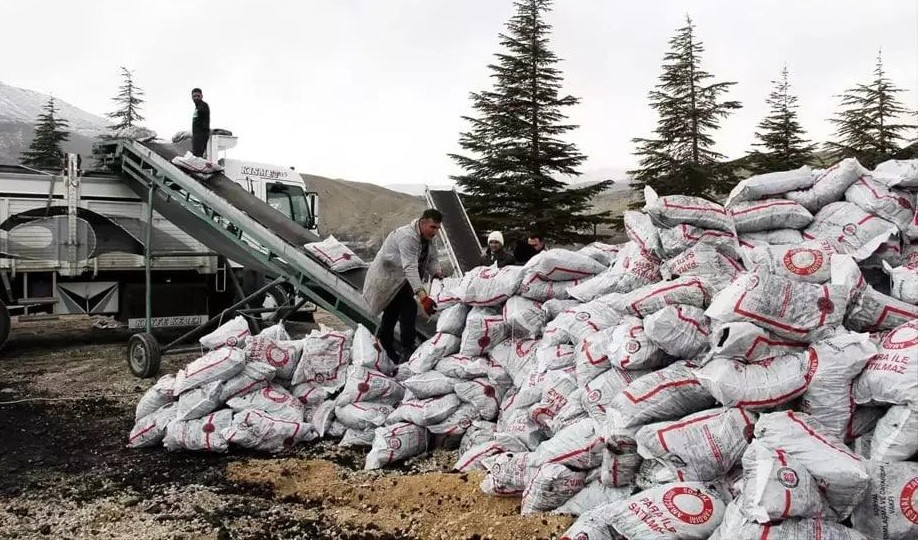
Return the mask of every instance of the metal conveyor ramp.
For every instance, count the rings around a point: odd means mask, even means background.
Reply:
[[[461,275],[480,265],[483,250],[457,192],[453,189],[446,190],[429,188],[424,191],[429,206],[438,210],[443,213],[443,220],[441,230],[441,235],[450,259],[458,274]]]

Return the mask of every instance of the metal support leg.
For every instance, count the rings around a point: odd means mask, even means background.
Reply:
[[[151,183],[148,190],[147,209],[146,215],[145,246],[145,329],[148,334],[152,333],[152,280],[151,271],[152,257],[153,201],[155,186]]]
[[[246,299],[244,304],[246,308],[252,309],[253,307],[249,302],[229,262],[226,258],[221,256],[220,258],[226,270],[226,274],[229,278],[234,290],[236,300]],[[258,318],[253,319],[257,331],[259,332],[263,329]]]

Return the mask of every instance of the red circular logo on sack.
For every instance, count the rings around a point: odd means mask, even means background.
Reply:
[[[882,347],[885,349],[899,350],[909,348],[918,345],[918,324],[912,323],[908,323],[889,332],[882,342]]]
[[[206,433],[210,433],[215,431],[215,425],[212,423],[207,423],[203,425],[202,430],[202,431]]]
[[[472,422],[471,418],[466,417],[462,418],[459,422],[459,426],[463,429],[467,429],[471,426]]]
[[[479,338],[477,342],[480,348],[484,348],[488,346],[491,342],[491,338],[488,336],[481,336],[483,337]]]
[[[401,440],[395,437],[393,437],[388,440],[387,445],[389,449],[393,450],[397,450],[401,447],[402,443]]]
[[[714,507],[712,499],[703,492],[679,485],[667,491],[663,497],[663,504],[670,513],[681,521],[694,525],[706,524],[713,515]]]
[[[797,275],[802,276],[812,275],[823,267],[824,257],[821,251],[813,249],[799,248],[790,250],[783,256],[783,264],[789,271]]]
[[[574,317],[579,321],[586,321],[590,319],[590,314],[587,312],[580,312]]]
[[[324,374],[320,373],[317,373],[314,378],[315,382],[320,384],[324,383],[326,378]]]
[[[281,367],[286,365],[289,361],[289,353],[283,349],[274,344],[270,344],[266,352],[266,358],[269,364],[275,367]]]
[[[632,340],[628,341],[625,347],[626,350],[629,354],[633,354],[637,352],[641,349],[641,344],[637,341]]]
[[[483,391],[485,396],[489,397],[493,397],[495,394],[495,390],[492,386],[488,385],[485,385]]]
[[[289,400],[289,395],[273,391],[271,388],[265,388],[262,393],[265,398],[276,403],[283,403]]]
[[[233,347],[238,343],[238,339],[234,336],[230,336],[232,337],[227,338],[225,342],[227,346],[232,347]]]
[[[854,235],[857,231],[858,227],[856,224],[850,223],[843,226],[842,230],[845,235]]]
[[[816,303],[816,306],[819,311],[826,312],[830,312],[834,310],[834,303],[830,299],[826,298],[819,298]]]
[[[782,467],[778,469],[776,476],[777,480],[783,485],[788,488],[795,488],[799,483],[799,478],[796,472],[792,469],[788,467]]]
[[[362,382],[360,383],[359,383],[357,388],[359,392],[364,393],[365,393],[370,389],[370,385],[368,383]]]
[[[353,257],[348,253],[346,253],[342,255],[341,258],[346,261],[348,261]]]
[[[601,391],[599,389],[595,389],[590,391],[587,395],[589,401],[594,403],[599,401],[601,399],[602,395]]]
[[[918,477],[913,477],[903,488],[899,500],[899,507],[906,519],[913,523],[918,524],[918,507],[916,507],[916,491],[918,491]]]
[[[748,292],[756,288],[759,284],[759,280],[758,276],[752,275],[748,280],[746,284],[745,288]]]

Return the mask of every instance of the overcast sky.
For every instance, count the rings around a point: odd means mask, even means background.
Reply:
[[[490,88],[488,65],[499,50],[498,35],[513,12],[512,0],[383,0],[217,1],[1,0],[0,5],[0,81],[51,94],[95,114],[109,112],[119,83],[119,65],[128,66],[146,92],[145,123],[164,137],[191,126],[190,88],[200,86],[212,111],[212,126],[229,128],[241,138],[233,157],[294,166],[302,172],[381,184],[414,183],[442,184],[458,171],[445,154],[458,151],[458,133],[467,127],[459,116],[471,113],[468,93]],[[705,47],[703,66],[719,80],[738,81],[728,96],[744,103],[715,136],[720,151],[734,158],[746,153],[765,108],[764,101],[784,62],[788,63],[793,91],[799,95],[801,122],[814,140],[823,141],[833,132],[827,120],[838,104],[833,95],[870,78],[879,47],[889,76],[908,91],[902,97],[911,108],[918,106],[918,3],[914,0],[661,1],[559,0],[547,18],[554,27],[550,46],[563,61],[564,91],[583,99],[567,112],[579,128],[568,136],[589,159],[581,169],[590,176],[634,166],[632,137],[650,135],[657,118],[648,106],[647,93],[657,82],[669,40],[690,13]]]

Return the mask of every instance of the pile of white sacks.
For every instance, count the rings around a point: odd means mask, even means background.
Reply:
[[[460,280],[444,279],[431,291],[440,308],[436,333],[403,365],[393,366],[373,336],[360,326],[355,333],[321,330],[293,341],[278,326],[246,339],[244,350],[231,346],[245,329],[220,327],[205,346],[223,345],[158,383],[140,400],[131,445],[164,444],[168,448],[225,450],[229,443],[272,451],[317,436],[341,438],[341,445],[368,445],[367,470],[426,452],[428,445],[459,443],[457,470],[485,469],[481,490],[491,495],[522,497],[522,513],[553,511],[580,516],[565,539],[721,538],[918,538],[918,221],[916,210],[918,160],[886,162],[869,172],[851,158],[825,170],[802,169],[751,177],[733,189],[724,206],[695,197],[646,195],[645,211],[625,213],[628,243],[616,246],[594,243],[576,252],[556,248],[536,256],[525,267],[477,268]],[[864,273],[885,270],[889,283],[868,284]]]

